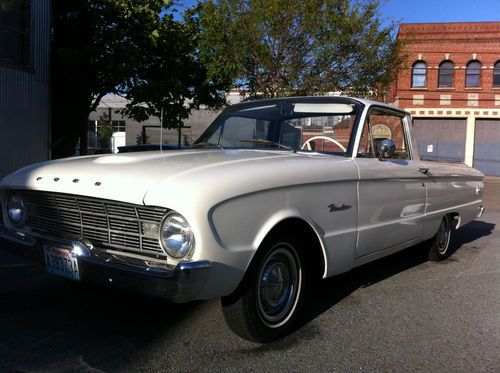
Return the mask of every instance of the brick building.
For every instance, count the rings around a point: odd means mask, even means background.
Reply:
[[[478,22],[476,23],[439,23],[401,24],[398,35],[406,44],[405,48],[408,55],[407,65],[398,74],[394,89],[394,104],[409,111],[414,119],[414,128],[421,157],[427,159],[460,161],[480,169],[488,175],[500,176],[500,22]]]

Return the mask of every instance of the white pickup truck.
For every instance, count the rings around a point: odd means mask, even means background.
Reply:
[[[70,158],[30,165],[5,177],[0,184],[0,236],[23,245],[14,245],[24,255],[44,265],[49,272],[77,281],[88,281],[161,297],[174,302],[220,297],[228,324],[239,336],[258,342],[269,342],[291,332],[296,326],[307,292],[317,279],[330,277],[427,240],[430,260],[444,260],[448,255],[451,232],[482,214],[483,174],[466,165],[421,161],[411,132],[411,119],[408,113],[382,103],[347,97],[296,97],[243,103],[228,107],[191,147],[180,150],[140,152]]]

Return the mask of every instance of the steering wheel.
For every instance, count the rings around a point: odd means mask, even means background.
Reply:
[[[306,146],[308,151],[312,150],[310,144],[311,141],[322,139],[322,140],[326,140],[332,142],[342,149],[342,151],[346,152],[346,148],[338,141],[332,138],[324,136],[315,136],[311,138],[310,138],[304,142],[302,146],[301,145],[301,149],[304,149]]]

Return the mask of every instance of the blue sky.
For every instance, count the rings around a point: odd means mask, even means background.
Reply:
[[[381,13],[385,16],[389,17],[396,21],[403,23],[447,22],[466,22],[489,21],[500,21],[500,0],[388,0],[386,4],[381,8]]]
[[[500,21],[500,0],[386,0],[385,4],[381,9],[381,14],[397,22],[408,23],[443,22],[465,22],[488,21]],[[197,2],[194,0],[177,0],[189,6]]]

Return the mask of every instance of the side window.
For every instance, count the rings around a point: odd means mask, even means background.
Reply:
[[[358,157],[373,158],[378,158],[380,151],[380,144],[382,140],[387,139],[393,140],[396,146],[396,150],[391,159],[410,159],[408,148],[404,131],[403,117],[382,111],[376,110],[372,110],[368,116],[363,128],[362,136],[360,142],[358,152]]]

